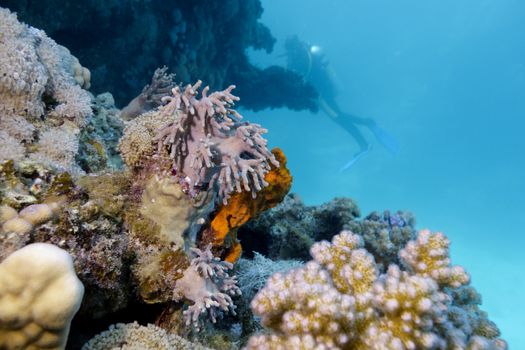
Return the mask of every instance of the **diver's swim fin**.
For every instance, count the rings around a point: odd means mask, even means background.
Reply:
[[[345,164],[339,171],[339,172],[343,172],[349,169],[360,159],[370,151],[372,147],[370,146],[369,145],[368,149],[361,151],[355,154],[350,161]]]
[[[391,154],[395,155],[399,153],[400,146],[398,140],[385,130],[374,123],[374,124],[370,125],[369,127],[375,137]]]

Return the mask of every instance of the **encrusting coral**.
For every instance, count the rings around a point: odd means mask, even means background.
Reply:
[[[61,201],[46,203],[32,204],[24,208],[19,212],[7,205],[0,205],[0,244],[3,249],[0,249],[0,262],[4,260],[8,255],[21,248],[30,240],[29,234],[38,226],[50,220],[57,215],[59,208],[60,210]]]
[[[323,241],[312,245],[311,252],[314,259],[301,268],[293,270],[286,275],[275,274],[251,302],[254,313],[261,316],[263,325],[273,331],[269,335],[254,335],[249,341],[246,349],[408,349],[480,349],[491,350],[507,348],[506,342],[498,338],[499,332],[493,324],[484,320],[486,316],[461,307],[454,299],[454,293],[468,284],[469,278],[462,268],[450,265],[448,254],[448,241],[444,235],[422,230],[415,241],[410,241],[399,254],[405,270],[394,264],[390,265],[385,273],[380,273],[371,254],[363,249],[364,243],[361,237],[346,230],[333,237],[332,242]],[[457,325],[458,314],[469,314],[473,316],[469,326]],[[482,320],[475,319],[478,314]],[[491,331],[480,331],[485,328]]]
[[[15,233],[23,235],[32,231],[35,226],[46,222],[52,218],[57,213],[59,206],[58,202],[33,204],[25,208],[18,213],[13,208],[6,206],[0,206],[0,222],[3,233]]]
[[[185,194],[181,185],[172,177],[165,177],[153,176],[147,182],[143,191],[140,209],[142,216],[150,220],[158,225],[160,229],[158,239],[167,243],[171,243],[178,247],[184,247],[184,237],[183,235],[196,220],[199,215],[199,207]],[[207,204],[203,202],[203,207]]]
[[[72,258],[67,252],[51,244],[35,243],[18,250],[5,259],[0,265],[0,349],[64,349],[69,331],[70,323],[73,317],[78,310],[83,296],[84,288],[74,271]]]

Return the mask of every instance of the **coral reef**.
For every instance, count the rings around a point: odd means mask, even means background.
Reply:
[[[56,220],[45,225],[39,226],[31,236],[32,241],[53,243],[68,251],[73,257],[77,274],[86,287],[86,293],[79,313],[79,317],[99,318],[125,308],[132,297],[129,265],[133,260],[129,239],[123,231],[122,213],[127,209],[126,193],[130,185],[124,174],[107,174],[99,176],[88,176],[75,180],[70,178],[67,184],[67,175],[58,174],[53,177],[49,185],[44,186],[43,196],[53,196],[57,186],[66,187],[65,192],[67,203],[60,212]]]
[[[86,65],[92,69],[92,88],[96,91],[113,91],[118,106],[124,106],[140,92],[156,68],[166,64],[185,84],[201,79],[215,89],[221,89],[236,81],[243,99],[243,106],[257,110],[267,107],[288,107],[294,109],[316,109],[317,92],[310,86],[305,84],[302,77],[288,70],[273,66],[266,69],[260,69],[250,64],[246,52],[248,48],[270,52],[275,42],[268,28],[258,21],[263,11],[260,0],[227,0],[219,2],[211,0],[192,2],[181,0],[168,0],[161,3],[146,1],[112,1],[90,0],[65,6],[58,0],[49,0],[44,3],[22,0],[3,0],[2,5],[16,11],[23,21],[44,30],[58,42],[67,47]]]
[[[293,181],[280,148],[268,149],[263,127],[242,120],[233,107],[240,99],[232,93],[234,86],[212,93],[207,85],[198,96],[201,80],[193,85],[177,85],[166,67],[156,70],[150,84],[120,113],[110,92],[93,96],[84,89],[110,87],[119,102],[127,101],[162,58],[185,83],[202,75],[211,86],[220,89],[236,79],[250,109],[277,106],[314,109],[316,93],[296,75],[274,66],[263,70],[250,65],[244,52],[247,46],[270,51],[274,41],[267,29],[257,22],[262,10],[258,0],[239,0],[186,2],[178,0],[148,1],[91,0],[65,5],[56,1],[4,1],[25,18],[49,29],[55,39],[68,43],[81,60],[93,67],[93,74],[74,57],[40,30],[21,24],[9,10],[0,9],[0,268],[0,348],[64,348],[68,331],[70,348],[79,347],[111,323],[137,321],[131,324],[118,324],[87,342],[83,349],[205,349],[189,340],[203,341],[218,350],[237,349],[263,324],[269,333],[251,337],[247,348],[432,349],[506,349],[498,329],[479,308],[481,300],[462,267],[450,266],[447,237],[424,230],[416,235],[414,218],[407,212],[375,212],[362,219],[354,201],[340,197],[320,206],[305,206],[296,195],[286,196]],[[282,259],[308,259],[309,249],[315,259],[305,264]],[[67,42],[73,32],[76,42]]]
[[[491,322],[476,319],[485,316],[477,311],[476,300],[468,301],[474,309],[465,308],[460,311],[453,300],[459,288],[468,285],[470,279],[462,268],[450,265],[448,254],[448,241],[444,235],[422,230],[415,241],[410,241],[399,254],[405,270],[394,264],[390,265],[385,273],[380,273],[371,254],[365,250],[362,237],[346,230],[333,237],[332,243],[325,241],[314,244],[311,249],[313,260],[302,267],[285,274],[275,274],[251,302],[254,312],[262,317],[263,325],[272,329],[272,334],[252,336],[246,349],[312,349],[316,348],[357,349],[507,349],[506,343],[498,338],[499,332]],[[462,319],[471,324],[458,326],[458,315],[471,315]],[[485,324],[491,331],[482,331],[475,324]]]
[[[64,349],[69,331],[71,320],[80,307],[84,289],[82,284],[74,273],[72,257],[61,249],[50,244],[38,243],[28,245],[7,257],[0,265],[0,349]]]
[[[87,176],[76,180],[69,174],[42,167],[30,162],[15,163],[10,161],[0,165],[0,206],[12,216],[16,212],[17,223],[22,222],[27,229],[20,233],[19,226],[0,232],[0,261],[10,253],[30,243],[37,242],[51,243],[64,249],[73,256],[76,272],[86,288],[85,296],[79,316],[101,317],[107,314],[124,308],[131,294],[131,287],[129,279],[129,266],[132,255],[128,246],[128,239],[123,230],[122,214],[126,209],[126,192],[130,185],[125,174],[109,174],[98,176]]]
[[[199,344],[190,342],[174,334],[169,334],[163,329],[153,325],[142,326],[135,322],[128,324],[118,324],[110,326],[108,330],[101,333],[93,338],[82,347],[82,350],[105,350],[109,349],[116,350],[212,350]]]
[[[74,157],[78,148],[79,129],[85,124],[87,118],[92,115],[90,95],[80,86],[86,83],[84,79],[79,83],[75,78],[75,71],[79,70],[79,62],[67,49],[57,44],[42,31],[20,23],[15,15],[6,9],[0,8],[0,100],[0,121],[2,128],[0,139],[2,149],[9,149],[11,153],[1,152],[0,160],[30,158],[42,163],[70,170],[75,170]]]

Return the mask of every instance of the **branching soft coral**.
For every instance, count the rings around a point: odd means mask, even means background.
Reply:
[[[499,330],[477,309],[475,300],[466,302],[454,299],[468,297],[462,290],[469,281],[468,275],[461,268],[449,266],[448,241],[444,235],[424,230],[400,252],[401,263],[408,269],[404,270],[394,264],[390,265],[386,273],[380,274],[372,255],[363,248],[363,239],[347,230],[333,237],[331,244],[325,241],[314,244],[310,250],[314,259],[301,268],[292,271],[285,275],[275,274],[251,302],[254,313],[261,316],[263,325],[271,329],[273,334],[252,336],[246,349],[344,349],[353,350],[376,349],[414,350],[419,349],[473,349],[498,350],[507,348],[506,342],[498,338]]]
[[[251,191],[253,196],[268,184],[263,177],[270,169],[270,163],[277,167],[279,163],[266,146],[267,142],[261,135],[268,131],[259,125],[240,122],[242,116],[231,107],[240,99],[231,93],[235,86],[231,86],[224,90],[208,95],[209,87],[205,87],[202,91],[200,100],[196,96],[199,88],[203,82],[199,81],[195,84],[187,86],[183,91],[177,86],[172,91],[174,96],[164,97],[166,105],[160,108],[160,114],[174,118],[173,122],[161,129],[155,139],[158,143],[159,151],[168,148],[170,157],[174,159],[174,169],[187,177],[190,186],[198,188],[206,184],[212,187],[216,182],[219,186],[219,195],[226,204],[231,192]]]
[[[237,286],[237,282],[236,277],[229,276],[228,271],[234,268],[232,264],[221,260],[213,256],[210,245],[206,250],[202,251],[196,247],[191,249],[193,257],[191,264],[185,271],[183,277],[176,282],[174,294],[178,299],[186,299],[194,302],[184,312],[184,317],[187,325],[192,325],[198,330],[203,316],[208,315],[212,322],[215,323],[219,312],[222,311],[235,313],[235,307],[231,297],[240,294],[240,290]]]
[[[151,83],[145,86],[140,94],[136,97],[125,107],[120,111],[120,117],[124,120],[131,120],[144,113],[154,109],[162,105],[162,98],[170,94],[171,90],[175,85],[174,78],[175,74],[167,74],[167,68],[165,65],[164,67],[156,69],[152,78]]]

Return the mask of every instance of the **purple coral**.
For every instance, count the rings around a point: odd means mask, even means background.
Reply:
[[[402,228],[408,225],[408,224],[404,217],[402,212],[399,212],[392,214],[388,211],[385,211],[383,215],[384,216],[384,220],[388,222],[388,223],[391,228],[396,227]]]
[[[211,251],[211,246],[209,246],[203,251],[197,248],[192,248],[191,252],[193,256],[190,267],[185,270],[183,277],[176,282],[174,294],[178,299],[184,298],[193,302],[184,312],[185,321],[187,325],[193,325],[198,331],[200,322],[201,316],[208,314],[212,322],[215,324],[219,310],[235,314],[235,306],[232,300],[232,296],[241,294],[240,290],[237,285],[237,280],[235,276],[230,276],[227,272],[233,268],[232,264],[214,257]]]
[[[209,86],[205,87],[202,91],[200,100],[196,96],[199,88],[203,82],[199,81],[193,85],[189,85],[182,91],[178,85],[172,90],[173,96],[164,97],[165,106],[161,107],[160,113],[174,117],[174,121],[160,130],[156,138],[160,152],[167,146],[170,157],[174,159],[174,166],[178,174],[184,174],[194,187],[201,188],[207,184],[211,188],[216,182],[219,187],[218,193],[226,204],[231,192],[251,191],[254,198],[259,190],[268,185],[264,178],[265,174],[270,170],[270,165],[279,166],[278,162],[266,146],[267,142],[261,135],[268,131],[259,125],[240,121],[243,117],[231,107],[240,99],[230,92],[236,87],[232,85],[225,90],[208,94]]]

